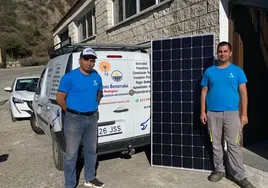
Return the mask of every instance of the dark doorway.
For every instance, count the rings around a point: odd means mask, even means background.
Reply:
[[[263,10],[240,5],[234,5],[232,8],[232,24],[233,30],[230,34],[233,36],[234,54],[236,50],[240,53],[234,55],[237,57],[242,54],[242,66],[248,79],[248,91],[249,103],[248,110],[249,124],[244,129],[244,133],[243,146],[245,147],[268,140],[268,66],[268,13]],[[243,52],[241,54],[241,47]],[[237,43],[243,43],[241,45]]]

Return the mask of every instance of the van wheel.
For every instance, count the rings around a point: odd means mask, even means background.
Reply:
[[[64,156],[65,154],[62,150],[56,139],[55,133],[54,132],[52,128],[51,130],[52,144],[53,156],[54,164],[57,170],[62,171],[64,170]]]
[[[36,117],[34,113],[32,113],[30,120],[31,127],[33,131],[37,134],[44,134],[43,130],[38,126],[38,123]]]

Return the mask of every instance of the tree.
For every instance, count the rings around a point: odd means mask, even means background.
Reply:
[[[31,53],[27,48],[28,47],[26,42],[25,41],[20,35],[16,35],[15,33],[5,33],[3,36],[3,33],[0,33],[0,37],[1,39],[0,43],[0,47],[5,50],[5,51],[11,58],[15,58],[15,59],[27,56],[28,55]]]

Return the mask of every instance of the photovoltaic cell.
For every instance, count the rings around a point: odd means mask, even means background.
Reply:
[[[206,126],[201,125],[199,118],[200,114],[200,94],[201,88],[200,83],[205,69],[214,64],[214,35],[208,35],[203,35],[184,37],[171,38],[152,41],[152,98],[151,102],[152,116],[152,140],[151,145],[152,151],[151,155],[152,159],[152,166],[158,166],[182,168],[197,170],[212,170],[212,154],[211,145]]]

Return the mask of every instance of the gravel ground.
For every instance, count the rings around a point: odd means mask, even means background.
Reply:
[[[37,135],[32,131],[28,120],[15,121],[15,123],[11,122],[10,113],[8,109],[8,102],[0,106],[0,187],[3,188],[59,188],[64,186],[63,172],[57,171],[53,164],[51,141],[47,135]],[[98,178],[106,183],[106,188],[167,188],[189,188],[228,188],[237,187],[234,183],[225,179],[216,184],[207,181],[208,172],[187,171],[183,170],[162,168],[151,167],[146,156],[145,152],[139,152],[130,159],[121,159],[118,154],[100,157],[98,169]],[[83,169],[81,172],[79,188],[83,188]]]
[[[0,134],[0,141],[1,145],[0,150],[1,161],[0,166],[0,188],[17,188],[21,187],[25,188],[38,187],[42,188],[49,187],[63,187],[63,173],[56,170],[53,163],[52,158],[51,142],[46,135],[37,135],[32,131],[28,120],[23,120],[13,123],[10,117],[10,113],[8,109],[8,105],[7,103],[0,107],[0,125],[1,129]],[[2,156],[8,156],[7,161],[3,161],[5,157]]]

